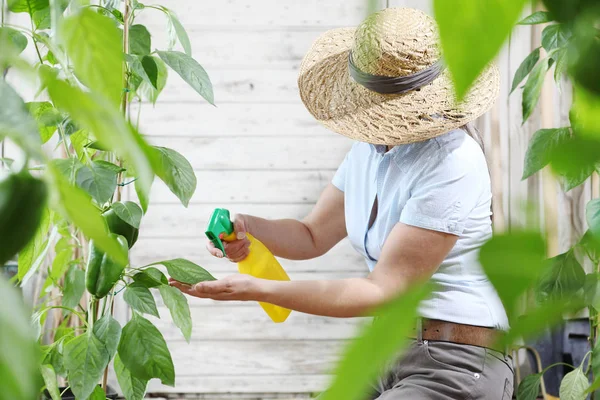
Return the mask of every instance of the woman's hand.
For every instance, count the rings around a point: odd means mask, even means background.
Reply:
[[[248,218],[244,215],[235,215],[233,220],[234,230],[238,239],[231,242],[223,242],[226,257],[233,262],[240,262],[248,256],[249,252],[250,241],[246,236],[248,229]],[[210,239],[207,244],[207,250],[214,256],[220,258],[224,256],[221,250],[215,247]],[[223,235],[221,234],[220,238],[223,239]]]
[[[169,284],[177,288],[188,295],[201,298],[207,298],[224,301],[229,300],[236,300],[241,301],[256,300],[259,294],[260,280],[249,275],[241,274],[234,274],[218,280],[201,282],[194,285],[190,285],[182,283],[169,277]]]

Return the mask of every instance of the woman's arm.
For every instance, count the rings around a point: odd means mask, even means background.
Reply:
[[[174,281],[170,283],[188,294],[198,297],[220,300],[254,300],[266,302],[309,314],[336,317],[353,317],[366,315],[372,309],[403,292],[411,286],[430,278],[458,240],[457,236],[398,223],[389,235],[383,248],[380,259],[369,277],[326,281],[274,281],[258,279],[245,275],[236,275],[220,280],[200,283],[192,287]]]
[[[225,244],[224,248],[227,255],[232,261],[239,261],[247,257],[249,242],[241,233],[248,232],[265,244],[267,248],[277,256],[288,259],[301,260],[314,258],[324,254],[340,241],[347,236],[345,224],[344,207],[344,193],[330,183],[323,192],[315,206],[307,217],[301,221],[290,219],[272,220],[246,215],[241,215],[234,217],[234,224],[239,240]],[[218,256],[219,251],[209,241],[208,248],[211,253]]]

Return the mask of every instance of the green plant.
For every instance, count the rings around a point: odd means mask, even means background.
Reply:
[[[161,179],[186,207],[196,188],[196,177],[190,163],[175,150],[150,145],[139,131],[139,109],[143,101],[155,104],[166,84],[169,67],[210,103],[214,102],[211,82],[205,70],[192,58],[189,38],[173,11],[161,5],[146,5],[136,0],[105,0],[92,4],[88,1],[40,0],[1,0],[0,38],[0,139],[9,138],[26,154],[23,163],[2,160],[8,176],[0,182],[0,236],[2,243],[0,266],[18,252],[18,281],[23,284],[40,271],[47,276],[33,318],[42,352],[39,371],[53,400],[60,399],[59,379],[64,379],[78,399],[104,398],[109,364],[113,361],[118,381],[127,399],[143,399],[148,380],[157,378],[167,385],[175,385],[175,375],[170,353],[162,335],[143,314],[159,317],[151,289],[160,293],[176,324],[189,342],[191,332],[191,317],[185,296],[170,286],[164,273],[153,266],[129,265],[128,250],[135,245],[143,216],[148,208],[150,188],[155,176]],[[153,50],[150,30],[135,21],[140,13],[163,12],[169,26],[169,49]],[[155,262],[165,266],[170,275],[182,281],[192,283],[215,278],[198,265],[183,259]],[[30,372],[31,359],[26,357],[23,362],[22,381],[14,380],[13,398],[30,399],[39,386]],[[19,71],[22,77],[38,87],[36,98],[26,104],[8,81],[10,71]],[[19,348],[27,338],[20,320],[8,323],[1,305],[2,338],[6,332]],[[123,327],[112,317],[115,298],[120,292],[133,311],[133,318]],[[6,24],[5,7],[9,12],[29,14],[30,27]],[[133,184],[140,203],[122,200],[122,189]],[[8,365],[15,360],[0,357],[0,381],[10,379]],[[23,53],[30,43],[37,59],[32,64]],[[131,115],[131,102],[138,102],[138,116]],[[49,266],[44,261],[51,250],[55,253]],[[178,41],[185,52],[173,50]],[[54,142],[58,146],[54,151],[47,146]]]
[[[560,399],[584,399],[600,388],[600,345],[598,341],[599,271],[586,275],[581,265],[581,253],[595,265],[600,264],[600,199],[589,202],[586,210],[589,229],[576,245],[564,253],[546,261],[546,245],[543,235],[536,230],[498,234],[481,248],[480,262],[506,308],[511,326],[502,344],[511,346],[518,338],[534,336],[543,330],[562,321],[564,315],[588,308],[592,327],[590,334],[590,350],[580,366],[569,365],[573,370],[564,377],[560,390]],[[574,101],[571,113],[571,126],[540,130],[532,137],[525,159],[524,180],[549,164],[567,191],[581,184],[595,172],[600,164],[600,29],[600,9],[594,0],[543,0],[548,11],[535,12],[519,23],[524,24],[551,23],[543,30],[541,47],[533,51],[523,62],[515,74],[512,91],[527,77],[523,90],[523,118],[528,119],[539,100],[545,74],[553,67],[556,81],[566,74],[574,83]],[[433,0],[435,15],[439,26],[444,59],[453,77],[458,99],[462,98],[483,68],[496,56],[524,8],[525,0],[478,1],[474,0]],[[337,370],[337,375],[330,390],[322,395],[322,400],[349,399],[360,400],[374,374],[401,353],[403,345],[396,335],[390,335],[375,324],[365,328],[362,335],[351,343]],[[401,326],[413,316],[416,303],[410,303],[416,293],[412,291],[401,296],[391,304],[405,304],[401,309],[383,308],[383,317]],[[517,399],[536,399],[542,373],[525,378],[518,389]],[[365,366],[365,359],[373,349],[373,343],[386,349],[385,353],[369,359],[369,373],[355,373]],[[521,299],[533,290],[536,301],[523,307]]]

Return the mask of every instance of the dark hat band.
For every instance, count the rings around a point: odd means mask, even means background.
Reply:
[[[429,67],[409,75],[397,77],[390,77],[378,75],[374,75],[366,73],[357,68],[353,60],[352,51],[350,51],[348,57],[348,66],[350,75],[354,81],[372,91],[383,94],[402,94],[422,87],[432,82],[440,75],[444,68],[442,61],[440,60],[436,62]]]

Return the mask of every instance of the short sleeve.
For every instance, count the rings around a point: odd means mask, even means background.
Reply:
[[[415,180],[411,189],[411,194],[401,213],[400,222],[409,225],[456,235],[461,235],[465,228],[465,223],[470,214],[477,205],[486,189],[483,174],[487,174],[487,167],[485,163],[481,166],[454,153],[444,155],[444,159],[430,160],[429,164]],[[487,182],[489,187],[489,176]]]
[[[346,154],[344,159],[338,168],[332,179],[332,184],[340,190],[345,192],[345,186],[346,178],[350,156],[351,150]]]

